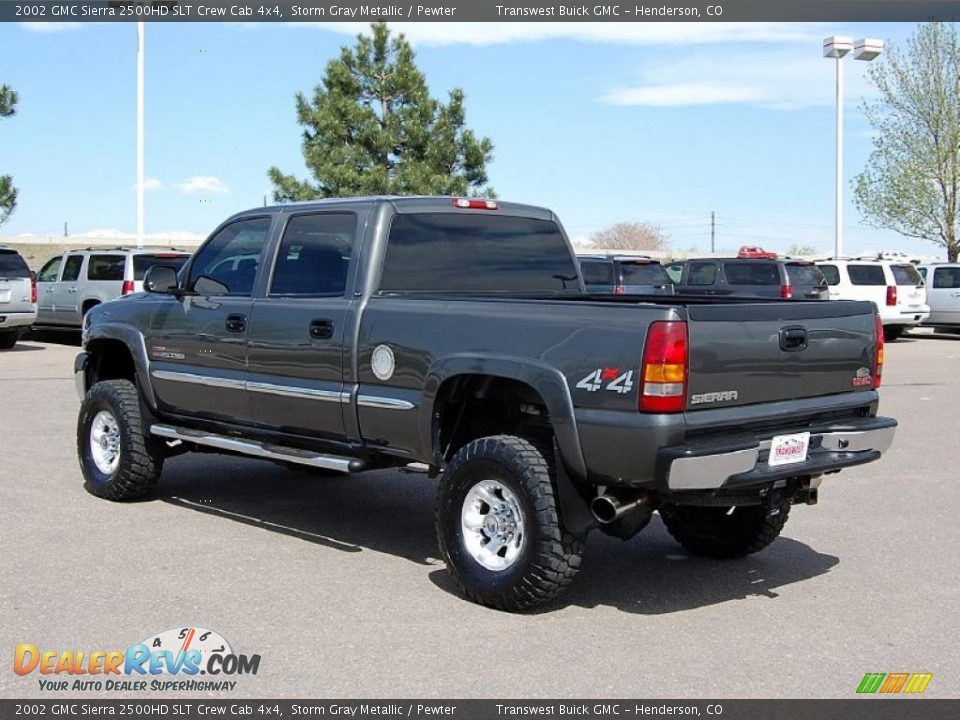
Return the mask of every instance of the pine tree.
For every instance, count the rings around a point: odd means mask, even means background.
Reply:
[[[15,208],[18,192],[12,183],[12,177],[8,175],[0,175],[0,226],[4,223]],[[0,85],[0,118],[12,116],[15,112],[18,97],[16,92],[6,85]]]
[[[358,35],[355,47],[342,47],[340,57],[329,62],[322,83],[315,88],[311,102],[301,92],[296,95],[297,120],[303,128],[303,154],[314,181],[301,181],[273,167],[267,172],[274,185],[274,199],[304,200],[329,197],[387,194],[408,195],[494,195],[487,183],[486,164],[492,157],[493,142],[465,128],[464,92],[458,88],[451,91],[446,105],[430,97],[424,74],[416,67],[414,50],[402,34],[392,37],[385,23],[371,25],[372,36]]]

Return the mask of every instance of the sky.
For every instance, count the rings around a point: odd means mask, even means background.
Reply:
[[[676,23],[516,23],[400,23],[394,27],[411,38],[434,97],[443,98],[456,86],[466,91],[467,125],[494,140],[494,158],[487,168],[491,185],[502,199],[548,206],[558,213],[571,237],[583,238],[618,221],[660,223],[675,250],[710,251],[710,213],[716,213],[716,251],[734,251],[742,244],[757,244],[783,252],[792,244],[813,246],[819,253],[832,253],[834,232],[835,62],[821,57],[822,38],[832,33],[904,43],[915,24]],[[309,93],[321,80],[326,63],[368,26],[358,23],[275,24],[149,23],[146,30],[146,235],[200,238],[232,213],[262,204],[269,191],[268,166],[306,178],[294,105],[295,92]],[[62,235],[65,221],[72,236],[132,233],[136,223],[135,164],[136,34],[134,24],[0,24],[0,80],[20,93],[16,116],[0,121],[0,172],[14,175],[20,203],[0,234]],[[872,93],[865,76],[866,63],[845,59],[845,252],[887,249],[937,256],[939,247],[866,226],[853,204],[850,181],[866,164],[874,135],[859,106]]]

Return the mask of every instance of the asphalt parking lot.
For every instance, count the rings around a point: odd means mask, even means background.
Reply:
[[[434,482],[419,474],[376,472],[353,477],[317,476],[250,459],[189,454],[168,461],[154,500],[114,505],[84,492],[75,452],[76,399],[71,374],[75,345],[27,341],[0,355],[0,524],[4,541],[0,561],[0,697],[42,697],[36,678],[15,676],[10,661],[15,644],[28,642],[49,649],[121,649],[161,630],[193,624],[215,629],[231,640],[236,651],[262,655],[259,675],[242,678],[229,697],[649,697],[852,697],[865,672],[933,672],[926,697],[960,696],[960,542],[958,460],[960,336],[913,335],[887,346],[881,412],[901,421],[895,445],[882,461],[826,478],[818,507],[795,507],[783,536],[767,550],[743,561],[723,562],[692,558],[671,540],[658,520],[628,544],[597,533],[591,536],[582,571],[572,588],[544,612],[511,616],[461,600],[437,558],[433,526]]]

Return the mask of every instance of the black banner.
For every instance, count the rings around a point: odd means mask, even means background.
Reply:
[[[117,0],[112,2],[87,0],[37,1],[0,0],[0,21],[61,22],[201,22],[214,21],[257,22],[349,22],[354,21],[429,22],[438,21],[479,22],[629,22],[870,21],[960,21],[960,4],[955,0],[711,0],[705,2],[672,2],[660,0],[591,3],[532,1],[524,3],[507,0],[477,0],[440,2],[423,0],[413,3],[388,0],[373,3],[348,0],[337,2],[306,0],[299,2],[260,0],[249,2],[232,2],[219,0]]]
[[[493,720],[499,718],[529,718],[597,720],[642,718],[715,718],[723,720],[955,720],[960,714],[960,700],[938,700],[865,698],[845,700],[462,700],[199,700],[185,698],[177,700],[0,700],[0,718],[63,718],[67,720],[110,717],[151,718],[251,720],[287,718],[343,718],[349,720],[385,720],[407,718],[418,720]]]

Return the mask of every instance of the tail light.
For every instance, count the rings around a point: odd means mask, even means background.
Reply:
[[[896,306],[897,302],[897,286],[887,286],[886,291],[886,306]]]
[[[780,295],[781,299],[792,299],[793,295],[793,289],[791,285],[787,284],[780,286]]]
[[[38,304],[38,288],[37,281],[35,277],[31,277],[31,304]]]
[[[875,348],[876,346],[872,388],[877,389],[880,387],[882,379],[882,373],[884,358],[884,335],[882,322],[879,314],[875,314]]]
[[[125,280],[123,282],[121,294],[126,295],[134,293],[134,282],[131,280]]]
[[[625,290],[624,286],[620,285],[616,285],[614,288],[614,294],[624,294]]]
[[[678,321],[658,321],[651,324],[648,333],[644,350],[641,372],[642,380],[638,407],[641,412],[662,413],[675,413],[684,411],[686,392],[688,345],[686,323]]]

